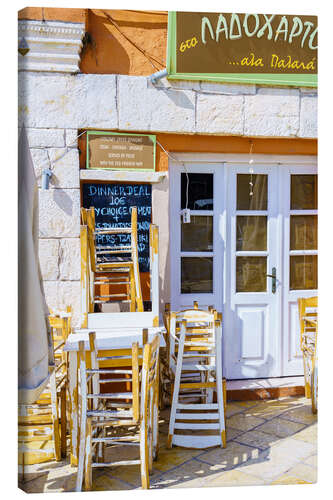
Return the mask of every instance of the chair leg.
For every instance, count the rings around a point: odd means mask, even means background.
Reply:
[[[216,326],[216,336],[215,340],[216,344],[216,357],[215,355],[216,363],[216,380],[217,398],[219,413],[219,421],[221,437],[221,447],[224,448],[226,447],[226,438],[225,415],[224,392],[223,388],[222,365],[222,337],[221,326],[220,324]]]
[[[82,491],[82,487],[84,470],[85,452],[86,430],[86,413],[87,412],[83,411],[81,416],[80,429],[80,439],[79,448],[78,467],[77,471],[76,490],[78,492]]]
[[[176,369],[174,384],[171,409],[169,425],[169,430],[167,444],[167,448],[172,448],[172,442],[173,436],[176,417],[176,412],[179,396],[180,385],[183,356],[184,350],[185,332],[185,328],[182,323],[181,337],[178,349],[178,353]]]
[[[64,385],[61,390],[60,396],[61,406],[61,455],[64,459],[65,458],[67,453],[67,421],[66,400],[66,386]]]
[[[148,440],[148,433],[147,410],[147,406],[145,403],[145,410],[141,421],[140,432],[140,458],[141,480],[143,489],[149,489],[150,484],[149,483],[149,463]]]
[[[159,449],[159,401],[158,403],[159,395],[157,389],[154,393],[153,415],[153,460],[156,460],[158,455]]]
[[[85,469],[84,473],[85,481],[85,489],[86,491],[90,491],[92,487],[92,465],[91,467],[92,461],[92,426],[91,421],[88,417],[87,422],[86,438],[85,455]]]
[[[131,299],[130,306],[130,312],[135,312],[136,308],[136,297],[135,280],[133,266],[130,266],[130,301]]]
[[[53,430],[54,446],[55,460],[60,462],[61,458],[60,432],[59,424],[58,405],[58,398],[56,388],[56,383],[55,372],[54,370],[50,378],[50,384],[51,402],[52,412]]]
[[[149,428],[148,435],[148,441],[149,461],[149,469],[150,473],[152,471],[152,467],[154,450],[154,392],[153,387],[151,387],[149,396],[149,409],[148,424]]]

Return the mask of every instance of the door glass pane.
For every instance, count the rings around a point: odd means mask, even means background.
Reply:
[[[291,210],[306,209],[317,209],[317,175],[291,175]]]
[[[267,257],[236,257],[236,292],[259,292],[266,291],[267,287],[267,277],[266,279],[267,267]]]
[[[237,174],[237,210],[267,210],[267,187],[268,185],[267,180],[268,176],[264,174]]]
[[[184,224],[181,218],[181,251],[213,251],[213,216],[191,216],[191,222]]]
[[[181,209],[187,208],[186,207],[187,192],[188,194],[188,208],[192,210],[213,210],[213,174],[207,174],[181,173]]]
[[[267,216],[237,216],[237,236],[236,251],[244,251],[267,250]]]
[[[312,289],[316,290],[318,288],[317,279],[317,255],[307,255],[305,256],[290,256],[290,290],[301,290]]]
[[[181,257],[181,294],[192,293],[213,293],[213,257],[199,257],[195,258],[189,257]]]
[[[308,250],[317,249],[317,215],[300,215],[294,216],[294,215],[290,217],[290,250]]]

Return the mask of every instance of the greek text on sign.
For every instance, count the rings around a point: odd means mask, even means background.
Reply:
[[[241,80],[251,82],[268,83],[272,82],[290,85],[305,84],[316,87],[318,35],[317,16],[269,14],[251,14],[196,12],[173,12],[169,14],[168,68],[169,78],[180,78],[225,81],[234,81]]]
[[[155,154],[156,140],[155,136],[149,135],[135,135],[96,131],[87,131],[87,168],[100,169],[127,170],[155,171]]]

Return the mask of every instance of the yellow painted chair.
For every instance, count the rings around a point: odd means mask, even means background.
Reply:
[[[98,354],[95,332],[90,332],[89,337],[89,345],[91,364],[91,368],[87,368],[85,343],[80,341],[80,392],[81,406],[79,458],[76,487],[76,491],[81,491],[84,480],[86,490],[90,490],[92,486],[92,469],[98,467],[140,465],[142,488],[149,489],[149,471],[152,467],[152,461],[157,456],[158,448],[158,399],[159,337],[155,336],[152,342],[144,345],[143,356],[140,356],[138,343],[134,343],[131,349],[125,349],[107,357]],[[125,460],[109,462],[105,462],[106,447],[118,446],[137,446],[139,450],[139,458],[134,460]],[[101,384],[118,384],[122,382],[131,382],[131,390],[127,392],[119,392],[111,391],[107,393],[101,390]],[[141,378],[141,392],[139,388]],[[141,373],[139,367],[142,363]]]

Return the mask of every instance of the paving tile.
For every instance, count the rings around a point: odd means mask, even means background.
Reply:
[[[239,404],[231,402],[232,403],[227,403],[226,412],[226,417],[228,418],[234,415],[243,411],[244,411],[245,408]]]
[[[220,474],[216,474],[213,476],[205,478],[203,486],[209,487],[230,486],[249,486],[262,485],[268,483],[264,479],[247,474],[235,469],[234,470],[226,471]]]
[[[310,456],[303,460],[304,463],[311,466],[315,468],[317,468],[317,462],[318,462],[317,458],[317,454],[314,454]]]
[[[226,429],[226,434],[227,442],[231,441],[236,438],[240,435],[244,433],[244,431],[237,429],[234,428],[229,426],[227,422]]]
[[[245,415],[242,413],[234,415],[228,419],[228,423],[231,427],[245,431],[247,431],[255,427],[256,427],[265,422],[265,420],[264,419],[249,415]]]
[[[43,493],[45,485],[47,478],[44,476],[27,482],[20,483],[19,485],[21,489],[27,493]]]
[[[292,421],[287,420],[277,417],[270,420],[259,426],[256,430],[267,433],[272,434],[278,437],[283,438],[294,434],[304,428],[304,424]]]
[[[276,479],[271,483],[272,485],[277,484],[311,484],[317,482],[317,471],[313,468],[307,465],[301,464],[297,464],[296,466],[287,471],[287,472]]]
[[[187,462],[169,471],[164,473],[157,477],[156,476],[151,478],[151,484],[153,488],[162,488],[169,487],[167,488],[194,487],[201,487],[203,482],[207,476],[207,475],[216,473],[215,468],[208,464],[195,459],[192,459]],[[217,470],[222,471],[221,467]]]
[[[291,438],[287,438],[279,441],[266,450],[261,451],[257,460],[252,460],[242,465],[239,469],[243,472],[251,474],[262,478],[265,480],[271,479],[272,481],[276,479],[280,476],[285,473],[299,462],[311,455],[314,451],[314,446],[311,444],[295,440]]]
[[[278,439],[277,437],[272,435],[265,432],[261,432],[260,430],[251,430],[236,437],[235,440],[239,443],[259,448],[261,451],[268,448],[275,443]]]
[[[154,469],[161,471],[166,471],[171,469],[201,454],[203,450],[184,448],[177,447],[173,447],[170,449],[160,449],[159,454],[157,459],[154,463]]]
[[[242,408],[248,408],[256,406],[260,401],[258,400],[254,400],[250,401],[237,401],[229,402],[235,404]],[[228,402],[227,404],[229,404]]]
[[[228,444],[226,448],[214,448],[211,450],[204,453],[197,458],[197,460],[203,461],[213,465],[217,465],[221,466],[224,470],[228,470],[240,465],[250,460],[258,458],[259,454],[259,450],[255,448],[246,446],[233,441]]]
[[[113,478],[116,478],[129,484],[129,487],[141,487],[141,480],[140,465],[132,465],[128,466],[118,466],[120,467],[110,469],[107,475]]]
[[[281,415],[295,408],[295,406],[300,406],[300,403],[279,400],[270,400],[261,402],[257,406],[244,410],[244,415],[250,415],[266,419],[270,419],[276,416]]]
[[[307,424],[309,425],[316,422],[317,420],[317,416],[312,413],[311,405],[303,405],[303,406],[293,409],[283,414],[281,417],[296,422]]]
[[[119,480],[106,474],[102,474],[102,475],[95,479],[93,479],[93,485],[92,490],[95,491],[99,491],[120,490],[126,490],[130,489],[130,486]]]
[[[296,433],[292,438],[297,439],[311,443],[317,443],[317,425],[315,422],[315,424],[308,426],[302,430]]]

